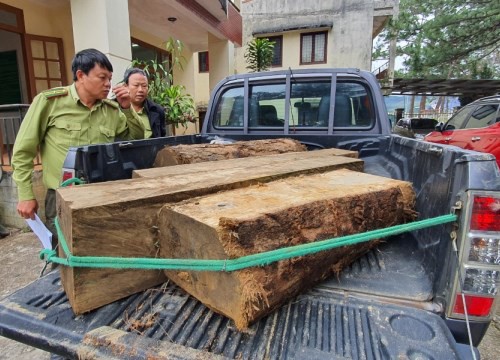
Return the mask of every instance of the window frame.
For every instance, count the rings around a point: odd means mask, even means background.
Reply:
[[[61,86],[67,86],[68,82],[66,70],[66,64],[64,54],[63,42],[61,38],[42,36],[39,35],[25,34],[26,48],[26,57],[28,64],[28,74],[30,86],[30,95],[32,100],[36,96],[38,92],[36,84],[36,80],[43,80],[48,82],[48,89],[53,88],[51,85],[51,81],[60,81]],[[49,62],[56,62],[56,59],[49,59],[47,56],[47,52],[46,43],[53,43],[57,45],[58,57],[57,62],[59,63],[60,71],[60,78],[50,76],[48,65]],[[45,57],[33,57],[31,46],[32,41],[41,41],[43,44]],[[36,76],[35,71],[34,62],[35,60],[44,62],[47,76],[44,77]]]
[[[462,129],[469,120],[470,117],[472,113],[476,110],[477,106],[476,104],[471,104],[466,106],[461,109],[456,113],[445,123],[444,128],[443,126],[444,131],[452,131]],[[466,115],[465,116],[461,122],[461,126],[457,127],[453,125],[457,117],[462,116],[462,115]],[[450,124],[455,127],[449,128]]]
[[[3,3],[0,3],[0,9],[12,14],[15,15],[16,19],[17,26],[12,26],[7,24],[1,23],[0,24],[0,29],[20,34],[24,34],[25,32],[24,14],[22,9],[16,8]]]
[[[330,88],[330,99],[336,95],[339,85],[343,83],[357,84],[366,89],[369,103],[368,112],[370,116],[367,122],[363,123],[356,118],[356,124],[345,126],[335,123],[335,114],[336,103],[328,112],[328,122],[327,126],[298,126],[291,123],[290,106],[292,79],[292,74],[284,74],[277,77],[272,77],[268,80],[263,77],[239,79],[229,82],[217,90],[217,94],[215,94],[213,103],[216,110],[210,113],[211,121],[207,131],[216,131],[231,134],[270,133],[283,132],[284,135],[297,133],[318,135],[321,134],[349,134],[353,131],[363,130],[373,132],[377,124],[377,107],[370,87],[365,79],[355,79],[348,77],[326,76],[323,74],[309,76],[304,76],[300,74],[293,75],[293,80],[307,83],[325,80],[331,81]],[[250,88],[259,85],[267,84],[268,85],[281,83],[285,79],[285,100],[284,127],[270,126],[253,126],[250,123],[251,102],[250,95]],[[219,126],[216,120],[218,112],[218,108],[224,93],[235,87],[243,87],[244,91],[243,108],[243,127],[239,126]],[[353,108],[353,115],[357,110]],[[363,96],[358,99],[362,101]],[[331,87],[335,83],[335,88]]]
[[[490,114],[494,114],[493,115],[492,119],[497,119],[498,117],[500,106],[499,104],[478,104],[478,106],[473,110],[461,129],[465,130],[474,129],[483,129],[488,127],[494,124],[494,123],[490,124],[489,122],[485,124],[480,123],[481,126],[476,126],[477,124],[473,122],[477,119],[474,115],[480,110],[486,107],[489,107],[496,108],[494,112],[490,112]],[[478,121],[481,120],[480,118]]]
[[[146,48],[152,50],[156,52],[157,59],[156,60],[158,63],[158,56],[161,55],[161,59],[170,59],[170,53],[167,51],[158,47],[149,44],[143,41],[133,37],[131,37],[131,48],[134,43],[144,48]]]
[[[278,65],[278,63],[274,64],[272,61],[271,66],[272,67],[282,67],[283,61],[283,35],[278,35],[274,36],[270,36],[266,38],[271,42],[276,42],[275,39],[278,40],[279,38],[280,48],[279,59],[280,61]],[[275,54],[275,50],[273,47],[273,62],[274,60]]]
[[[209,52],[207,51],[200,51],[202,52],[198,52],[198,72],[201,73],[209,73],[210,69]],[[202,70],[202,59],[203,55],[201,54],[206,54],[206,70]]]
[[[327,64],[328,35],[328,31],[324,31],[310,32],[300,34],[300,55],[299,64],[302,65],[323,64]],[[315,61],[314,56],[316,44],[316,40],[315,40],[317,35],[321,35],[323,34],[325,35],[324,52],[324,61]],[[303,37],[312,35],[313,37],[311,53],[311,62],[303,62]]]

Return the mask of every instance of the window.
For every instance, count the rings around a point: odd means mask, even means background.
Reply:
[[[369,127],[373,125],[375,118],[374,108],[372,102],[370,94],[363,84],[352,82],[337,82],[334,107],[334,127]]]
[[[220,129],[236,130],[240,131],[247,126],[249,131],[263,131],[284,132],[286,123],[290,132],[301,131],[318,133],[322,132],[327,133],[332,126],[335,131],[341,131],[361,128],[365,129],[373,127],[375,123],[375,108],[370,90],[363,82],[350,79],[339,79],[336,85],[335,94],[335,100],[331,100],[332,86],[331,77],[320,77],[290,79],[288,90],[285,77],[280,78],[249,80],[247,94],[242,83],[232,84],[223,91],[216,101],[216,110],[213,120],[214,127]],[[333,124],[328,122],[333,118]]]
[[[215,116],[214,126],[218,128],[223,127],[243,127],[244,117],[244,87],[235,87],[227,90],[223,93],[218,102],[217,111]]]
[[[24,16],[22,10],[2,3],[0,3],[0,28],[8,31],[12,31],[18,33],[25,33],[24,24]]]
[[[272,37],[268,37],[269,41],[274,43],[273,53],[273,57],[271,65],[273,67],[281,67],[282,65],[282,43],[283,37],[281,36],[274,36]]]
[[[132,53],[132,59],[142,61],[149,61],[153,60],[159,63],[164,63],[168,58],[168,52],[159,48],[154,47],[139,40],[134,38],[131,39]]]
[[[477,108],[472,114],[464,128],[483,128],[491,125],[496,122],[497,118],[498,105],[482,105]]]
[[[66,73],[64,68],[65,64],[63,53],[63,48],[62,39],[56,38],[33,35],[27,35],[26,37],[28,44],[28,61],[30,69],[31,82],[34,86],[35,94],[50,88],[62,86],[67,84]]]
[[[284,125],[285,111],[285,105],[286,85],[284,84],[274,84],[254,85],[250,87],[249,112],[249,127],[270,127],[283,129]]]
[[[204,51],[206,52],[199,52],[198,55],[198,62],[199,72],[201,73],[208,72],[209,70],[209,55],[208,51]]]
[[[328,125],[330,103],[331,81],[326,80],[311,82],[300,82],[292,83],[291,92],[289,121],[290,127],[327,127]]]
[[[326,63],[327,45],[327,32],[318,32],[316,33],[309,33],[301,34],[300,61],[301,64],[315,64]]]
[[[475,108],[475,106],[466,106],[449,119],[445,126],[445,130],[452,130],[464,128],[463,127],[470,114]]]

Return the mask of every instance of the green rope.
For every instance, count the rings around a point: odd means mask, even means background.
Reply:
[[[457,221],[457,215],[450,214],[414,222],[366,232],[360,234],[356,234],[278,249],[233,259],[221,260],[193,259],[136,258],[77,256],[72,255],[60,228],[58,218],[54,219],[59,238],[59,242],[62,248],[66,258],[56,257],[56,251],[45,249],[40,252],[40,259],[72,267],[101,268],[128,269],[151,269],[176,270],[229,272],[257,266],[264,266],[278,261],[311,254],[332,249],[342,246],[346,246],[394,235],[452,222]]]
[[[85,183],[84,181],[78,178],[71,178],[66,180],[61,183],[61,187],[65,187],[70,185],[73,184],[80,185]]]

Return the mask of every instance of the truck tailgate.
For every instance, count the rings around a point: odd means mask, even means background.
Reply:
[[[454,359],[461,358],[457,345],[440,317],[425,311],[406,307],[382,304],[341,296],[316,288],[288,302],[269,316],[262,319],[244,332],[238,332],[227,318],[215,313],[174,285],[168,283],[113,303],[81,316],[74,316],[61,285],[58,271],[55,271],[0,301],[0,335],[71,358],[162,359],[226,358],[249,359],[328,359],[332,358],[351,359],[385,359],[389,358]]]

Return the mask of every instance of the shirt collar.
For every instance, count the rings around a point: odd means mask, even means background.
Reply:
[[[80,98],[77,92],[75,83],[74,82],[71,86],[70,84],[69,90],[72,98],[75,102],[76,103],[81,102]],[[94,103],[94,107],[99,106],[102,104],[102,100],[97,100],[95,104]]]

